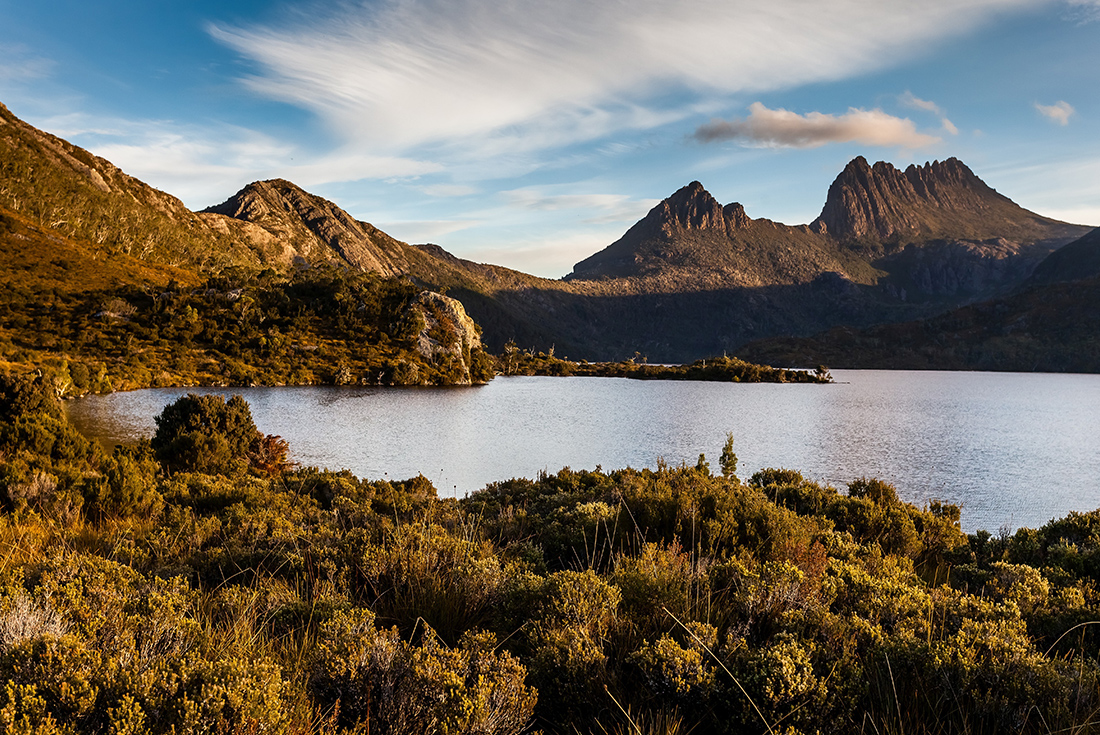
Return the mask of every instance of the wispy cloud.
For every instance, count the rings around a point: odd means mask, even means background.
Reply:
[[[501,192],[509,207],[540,212],[555,212],[569,210],[576,211],[581,223],[598,225],[616,223],[620,224],[633,223],[660,201],[655,199],[639,199],[628,195],[618,194],[566,194],[552,193],[545,187],[529,187]]]
[[[890,115],[879,109],[867,110],[851,108],[846,114],[836,115],[814,112],[803,115],[783,109],[772,110],[757,101],[750,106],[750,114],[747,118],[728,121],[716,120],[699,127],[692,137],[703,143],[732,140],[755,146],[805,148],[817,147],[830,143],[855,142],[866,145],[896,147],[912,149],[923,147],[940,142],[939,138],[918,132],[913,121]]]
[[[1041,114],[1057,124],[1063,126],[1068,125],[1070,117],[1075,114],[1075,109],[1068,103],[1064,101],[1059,101],[1054,104],[1049,106],[1035,103],[1035,107]]]
[[[1070,18],[1080,23],[1087,23],[1100,20],[1100,0],[1065,0],[1070,10]]]
[[[912,92],[907,90],[906,92],[899,96],[899,102],[902,106],[918,110],[929,112],[939,117],[942,129],[947,133],[951,135],[958,135],[958,129],[947,117],[942,108],[934,102],[916,97]]]
[[[452,154],[491,142],[492,151],[536,150],[599,138],[627,129],[647,129],[681,120],[735,94],[779,89],[878,69],[926,49],[929,43],[970,29],[998,12],[1033,4],[1037,0],[930,0],[905,7],[905,22],[898,22],[896,4],[852,0],[808,4],[799,0],[701,0],[686,4],[655,0],[591,3],[586,0],[514,0],[380,0],[376,2],[303,7],[281,24],[262,26],[211,25],[210,34],[255,62],[258,70],[244,82],[260,94],[314,111],[348,139],[375,150],[406,151],[418,146],[445,146]]]
[[[437,242],[441,237],[485,224],[482,220],[472,219],[455,219],[453,220],[418,220],[414,221],[394,220],[385,220],[372,223],[384,231],[397,238],[406,242],[417,243]]]
[[[418,187],[419,191],[433,197],[441,198],[445,198],[469,196],[477,193],[478,189],[472,186],[457,184],[435,184]]]
[[[34,54],[29,47],[22,44],[0,44],[0,82],[24,82],[42,79],[48,77],[54,72],[56,65],[54,61]]]
[[[395,156],[378,155],[358,150],[339,149],[317,155],[248,128],[226,125],[206,126],[180,123],[170,120],[128,120],[99,117],[82,113],[73,113],[34,120],[35,124],[75,143],[110,161],[127,173],[179,197],[191,208],[203,208],[233,193],[250,181],[278,177],[288,178],[305,187],[337,182],[415,176],[439,171],[439,164]]]

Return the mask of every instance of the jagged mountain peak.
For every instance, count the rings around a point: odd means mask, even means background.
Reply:
[[[810,226],[841,241],[871,240],[902,243],[939,238],[983,239],[1001,237],[1017,240],[1033,240],[1061,236],[1049,234],[1050,227],[1062,224],[1028,212],[990,187],[958,158],[929,162],[921,166],[911,164],[904,171],[883,160],[872,164],[860,156],[851,160],[831,184],[821,216]]]
[[[646,219],[670,235],[676,230],[718,230],[723,232],[728,228],[722,205],[696,180],[680,189],[651,210]]]

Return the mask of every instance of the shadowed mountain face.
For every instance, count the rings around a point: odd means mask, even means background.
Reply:
[[[787,366],[827,364],[839,368],[1038,371],[1057,372],[1100,372],[1100,345],[1095,326],[1100,319],[1100,228],[1048,255],[1016,292],[920,320],[876,325],[861,329],[838,327],[810,337],[776,337],[747,344],[742,353],[746,359]]]
[[[1075,280],[1100,275],[1100,227],[1080,239],[1061,248],[1050,255],[1037,267],[1029,280],[1029,285],[1036,285]]]

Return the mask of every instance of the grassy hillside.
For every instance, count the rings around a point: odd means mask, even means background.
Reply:
[[[217,235],[177,199],[121,172],[115,165],[61,139],[26,124],[0,104],[0,206],[34,222],[90,244],[99,258],[125,255],[160,264],[213,269],[243,263],[259,264],[256,254],[242,241]]]

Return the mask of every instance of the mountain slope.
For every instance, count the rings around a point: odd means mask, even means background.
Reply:
[[[740,354],[746,360],[793,367],[826,364],[833,368],[1029,371],[1052,372],[1100,372],[1100,335],[1095,326],[1100,320],[1100,276],[1031,288],[1013,295],[967,306],[929,319],[854,329],[842,326],[809,338],[775,338],[747,344]]]
[[[243,241],[214,232],[178,199],[125,174],[113,164],[63,140],[24,123],[0,103],[0,206],[71,237],[93,244],[104,255],[123,254],[158,263],[215,269],[234,264],[260,264],[260,257]]]
[[[723,206],[696,181],[679,190],[656,206],[614,244],[576,264],[567,281],[618,278],[638,278],[653,281],[654,285],[684,289],[698,289],[716,285],[727,287],[755,287],[808,282],[826,272],[835,272],[858,282],[873,283],[879,274],[864,261],[840,249],[835,242],[812,231],[807,226],[791,227],[767,220],[749,218],[739,202]]]
[[[447,288],[482,326],[489,349],[501,350],[506,342],[591,359],[621,359],[639,352],[653,360],[682,362],[738,349],[747,342],[780,335],[810,335],[835,326],[861,327],[928,317],[977,300],[1006,294],[1024,282],[1040,259],[1060,244],[1089,231],[1027,212],[990,188],[955,159],[899,171],[889,164],[854,159],[834,181],[820,218],[811,225],[789,226],[749,216],[739,204],[720,205],[697,181],[672,194],[610,246],[579,263],[567,279],[557,281],[457,258],[436,246],[403,244],[327,201],[281,179],[251,183],[227,201],[195,214],[177,199],[133,179],[108,162],[22,122],[0,106],[0,207],[6,208],[20,236],[38,239],[23,261],[27,269],[45,268],[42,284],[92,278],[95,262],[110,263],[114,274],[96,283],[130,282],[118,275],[129,268],[138,282],[184,281],[165,270],[143,270],[137,265],[178,265],[193,273],[216,273],[229,265],[283,269],[295,264],[328,264],[388,276],[403,276],[426,288]],[[70,242],[68,256],[36,261],[52,236]],[[65,262],[91,265],[87,273],[64,269]]]
[[[1097,228],[1078,240],[1063,247],[1051,254],[1038,265],[1027,283],[1036,285],[1075,280],[1100,275],[1100,228]]]
[[[930,241],[939,239],[972,240],[1004,239],[1024,244],[1047,240],[1065,240],[1085,234],[1080,227],[1040,216],[1019,206],[987,185],[959,160],[954,158],[899,170],[887,162],[877,162],[872,166],[861,156],[850,162],[830,186],[821,215],[809,226],[842,242],[862,242],[878,246]]]
[[[163,285],[173,281],[183,284],[196,283],[197,279],[192,271],[148,262],[120,253],[104,259],[96,245],[72,238],[0,206],[0,261],[5,265],[0,271],[0,287],[10,293],[42,293],[60,291],[79,293],[116,288],[126,285],[146,286]]]
[[[361,270],[388,276],[404,274],[409,270],[404,253],[406,246],[369,224],[357,220],[333,203],[305,191],[288,181],[276,179],[251,183],[221,205],[210,206],[198,215],[212,227],[241,228],[236,222],[250,223],[256,227],[241,230],[241,235],[260,247],[268,246],[268,257],[278,263],[289,264],[297,258],[307,260],[343,261]],[[229,224],[220,219],[224,216],[235,221]]]

